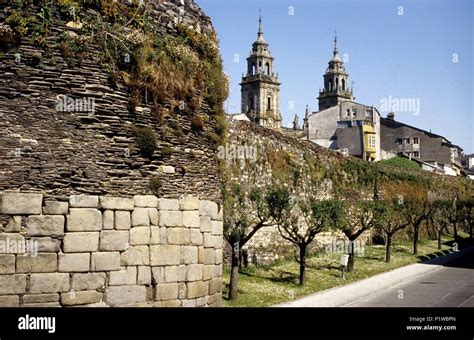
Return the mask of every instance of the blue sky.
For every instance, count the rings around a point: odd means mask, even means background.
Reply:
[[[281,109],[285,127],[292,121],[296,112],[302,120],[307,103],[313,111],[317,111],[317,96],[323,80],[322,76],[332,55],[334,30],[337,29],[340,56],[348,58],[345,67],[350,76],[349,81],[354,81],[354,92],[357,102],[378,107],[384,117],[388,113],[381,110],[382,100],[399,99],[419,101],[419,113],[412,108],[403,112],[396,112],[396,120],[443,135],[454,143],[459,145],[468,153],[474,152],[474,93],[473,66],[474,6],[471,0],[304,0],[195,0],[211,18],[219,37],[225,72],[231,77],[231,94],[226,105],[230,113],[240,112],[240,81],[252,43],[257,37],[259,8],[262,9],[264,34],[275,60],[274,71],[279,73],[281,85]],[[239,61],[234,61],[237,53]]]

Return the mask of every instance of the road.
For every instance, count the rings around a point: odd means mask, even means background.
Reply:
[[[276,307],[474,307],[474,246],[458,252],[435,258],[429,261],[415,264],[400,268],[359,281],[313,294],[303,298],[279,305]]]
[[[345,307],[474,307],[474,252],[470,252],[465,255],[458,258],[446,265],[410,280],[400,283],[393,287],[370,295],[359,299],[353,302],[343,305]],[[427,266],[431,264],[424,264]]]

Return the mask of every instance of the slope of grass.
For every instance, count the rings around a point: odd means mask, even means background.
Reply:
[[[299,269],[297,261],[289,259],[280,261],[264,266],[252,266],[243,270],[239,278],[239,298],[235,301],[227,301],[228,287],[230,273],[229,268],[224,268],[223,279],[224,292],[223,293],[225,306],[234,307],[259,307],[268,306],[293,300],[323,290],[342,285],[407,265],[419,262],[451,251],[453,241],[451,236],[444,236],[442,250],[437,250],[437,240],[422,240],[418,248],[419,255],[412,255],[412,243],[408,241],[402,241],[394,244],[392,250],[392,259],[391,263],[384,262],[385,254],[385,247],[381,245],[366,246],[365,253],[356,257],[354,273],[346,273],[346,280],[342,279],[339,267],[340,254],[319,253],[307,259],[306,283],[304,287],[297,285]],[[460,237],[468,237],[468,235],[460,233]]]

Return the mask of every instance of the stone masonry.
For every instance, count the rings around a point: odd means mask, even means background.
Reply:
[[[165,199],[150,195],[135,196],[131,198],[85,195],[71,195],[68,201],[48,201],[38,193],[0,192],[0,257],[0,307],[134,306],[175,307],[221,306],[222,248],[222,213],[215,202],[201,200],[192,196],[184,196],[179,199]]]

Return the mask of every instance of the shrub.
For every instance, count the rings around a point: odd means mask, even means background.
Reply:
[[[204,120],[202,116],[200,115],[194,115],[191,122],[192,129],[198,131],[202,131],[204,128]]]
[[[146,127],[136,127],[135,129],[136,141],[139,147],[141,154],[145,157],[150,158],[154,153],[157,147],[155,136],[153,129]]]
[[[162,182],[159,178],[155,177],[149,179],[149,188],[153,194],[155,194],[157,197],[159,194],[160,190],[162,187]]]

